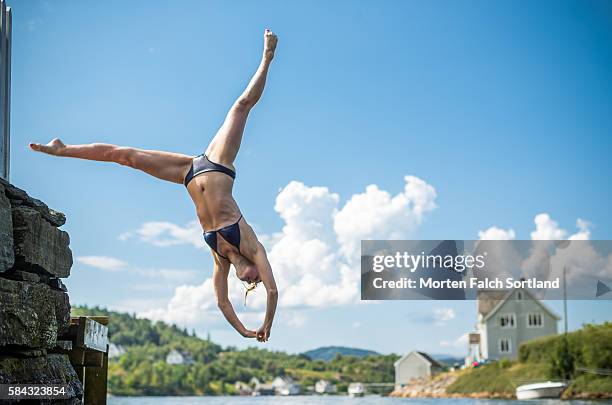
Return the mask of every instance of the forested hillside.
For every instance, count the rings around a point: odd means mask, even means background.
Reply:
[[[109,330],[111,342],[124,348],[126,353],[109,361],[109,392],[116,395],[210,395],[233,394],[235,381],[247,382],[254,376],[265,382],[281,375],[288,375],[295,379],[305,388],[313,385],[318,379],[325,378],[337,384],[339,391],[346,391],[346,387],[351,381],[374,382],[393,382],[394,376],[393,363],[398,357],[394,355],[376,355],[360,357],[338,355],[330,361],[312,360],[306,355],[294,355],[255,348],[241,350],[231,347],[223,347],[172,325],[137,318],[133,315],[105,310],[99,308],[73,307],[71,315],[105,315],[110,317]],[[174,349],[189,352],[195,364],[183,365],[169,365],[165,360],[168,353]]]

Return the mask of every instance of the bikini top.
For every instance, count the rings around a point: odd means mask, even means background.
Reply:
[[[237,174],[232,170],[220,164],[210,161],[205,154],[203,154],[193,158],[192,164],[188,172],[185,177],[184,181],[184,185],[187,186],[190,181],[196,176],[202,173],[209,172],[215,172],[213,171],[221,172],[228,175],[234,180]]]

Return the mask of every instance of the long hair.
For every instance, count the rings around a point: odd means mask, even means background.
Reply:
[[[253,291],[257,287],[258,283],[254,282],[253,283],[245,284],[246,292],[245,290],[244,303],[245,308],[246,306],[246,302],[249,292]]]

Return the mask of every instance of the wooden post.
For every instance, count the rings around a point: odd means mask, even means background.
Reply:
[[[106,405],[107,391],[108,358],[108,344],[107,349],[103,356],[103,358],[101,367],[85,367],[84,403],[84,405]]]
[[[73,348],[69,355],[70,361],[74,368],[81,383],[83,383],[84,379],[84,361],[85,351],[80,348]]]
[[[84,393],[83,398],[84,405],[106,405],[107,387],[108,361],[109,344],[108,339],[108,317],[93,316],[91,317],[72,317],[68,332],[61,338],[71,341],[73,345],[70,355],[70,360],[83,386]]]

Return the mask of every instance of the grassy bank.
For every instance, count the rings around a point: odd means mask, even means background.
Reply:
[[[601,325],[586,325],[583,329],[568,334],[566,341],[563,334],[534,340],[521,345],[519,352],[519,360],[515,362],[504,360],[476,368],[461,371],[457,380],[445,389],[448,394],[472,394],[478,392],[485,392],[505,396],[513,395],[517,386],[528,382],[567,379],[571,381],[565,396],[575,398],[589,398],[612,397],[612,377],[585,372],[583,369],[612,369],[612,323],[607,322]]]
[[[478,392],[489,392],[495,394],[500,394],[509,395],[513,394],[516,386],[521,384],[522,381],[546,379],[548,368],[546,364],[528,364],[515,363],[508,361],[502,361],[475,368],[460,371],[457,380],[446,389],[447,393],[454,394],[464,394]]]

